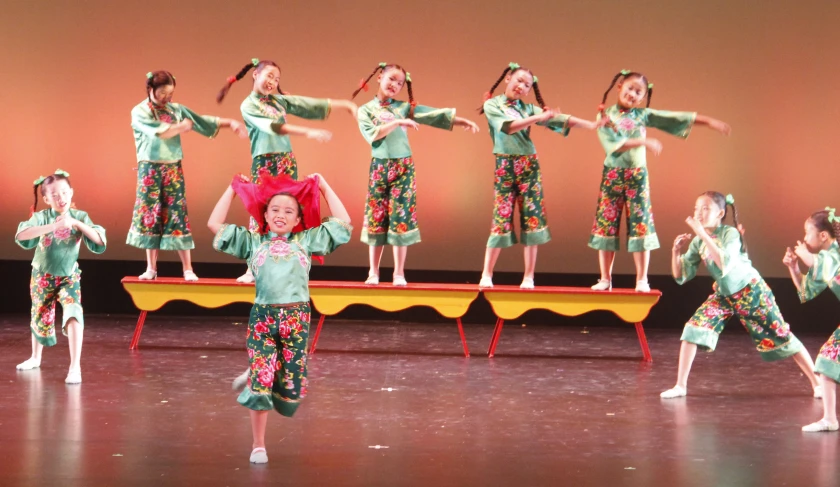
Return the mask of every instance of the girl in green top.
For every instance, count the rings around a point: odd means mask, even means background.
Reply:
[[[588,246],[599,251],[600,281],[592,286],[592,290],[610,290],[612,286],[611,276],[615,253],[619,248],[619,233],[622,211],[626,209],[627,227],[627,249],[633,254],[636,267],[636,291],[649,293],[648,274],[650,250],[659,248],[659,241],[656,235],[651,206],[649,181],[646,166],[646,149],[658,156],[663,147],[659,140],[646,137],[646,127],[652,127],[682,138],[687,138],[693,125],[704,125],[726,135],[730,134],[730,127],[721,121],[691,112],[675,112],[649,109],[653,86],[643,74],[624,70],[614,77],[599,106],[599,128],[598,135],[606,154],[595,219]],[[605,108],[606,98],[617,83],[618,99],[615,105]],[[638,107],[646,98],[646,108]]]
[[[486,116],[495,156],[494,205],[491,234],[487,242],[483,270],[479,286],[487,288],[493,287],[492,277],[495,265],[502,248],[507,248],[517,243],[513,221],[514,208],[519,205],[521,242],[524,246],[525,268],[521,288],[533,289],[538,245],[545,244],[551,239],[544,207],[540,166],[535,147],[530,138],[531,125],[539,125],[566,136],[572,127],[580,126],[591,130],[596,128],[596,124],[548,108],[540,93],[538,78],[528,69],[511,62],[484,97],[485,101],[479,112]],[[527,104],[522,101],[533,90],[539,105]],[[503,94],[493,98],[493,92],[504,80],[506,89]]]
[[[240,107],[250,141],[252,164],[250,173],[252,182],[258,183],[262,174],[274,176],[285,174],[297,180],[298,174],[297,162],[292,147],[290,136],[301,136],[321,142],[329,141],[332,136],[331,132],[287,123],[287,114],[310,120],[325,120],[330,114],[333,107],[345,110],[355,117],[357,108],[356,104],[348,100],[322,99],[291,95],[279,87],[280,67],[273,61],[254,58],[235,75],[229,77],[217,97],[217,102],[221,103],[234,83],[242,79],[253,69],[252,91],[243,101]],[[246,273],[238,278],[238,282],[255,282],[250,267]],[[256,232],[256,222],[252,217],[250,228]]]
[[[698,346],[712,352],[727,321],[736,315],[752,338],[762,359],[769,362],[792,357],[811,383],[815,397],[822,397],[822,389],[814,373],[811,357],[798,339],[792,334],[777,305],[772,291],[752,265],[748,257],[732,196],[710,191],[700,195],[695,203],[694,216],[686,218],[686,222],[696,236],[692,239],[692,234],[681,234],[675,240],[672,252],[672,275],[680,285],[694,277],[702,260],[714,280],[713,292],[686,324],[681,339],[677,382],[674,387],[660,394],[662,398],[673,398],[685,396],[687,392],[687,380]],[[735,227],[722,225],[728,206],[732,208]],[[683,250],[689,241],[688,249],[683,255]]]
[[[16,242],[24,249],[35,249],[30,283],[32,351],[31,357],[17,366],[17,370],[28,370],[40,367],[43,347],[55,345],[55,305],[60,302],[63,312],[62,333],[67,336],[70,353],[70,366],[65,382],[69,384],[81,383],[80,359],[82,347],[84,323],[80,289],[81,272],[77,263],[81,241],[93,253],[100,254],[105,251],[106,241],[104,228],[94,224],[86,212],[76,209],[72,204],[73,190],[66,172],[58,170],[53,174],[34,181],[35,202],[30,219],[19,224],[15,237]],[[35,213],[39,190],[44,201],[50,208]]]
[[[131,110],[131,123],[134,134],[138,165],[136,197],[131,226],[126,241],[128,245],[146,250],[147,270],[138,277],[142,280],[151,280],[157,278],[157,261],[159,250],[176,250],[182,263],[184,279],[188,281],[199,280],[192,268],[190,250],[194,248],[185,195],[185,180],[181,162],[183,158],[180,134],[192,131],[208,138],[214,138],[221,128],[229,128],[242,137],[246,137],[245,128],[238,121],[219,117],[199,115],[183,105],[172,102],[176,84],[175,78],[169,71],[155,71],[146,74],[146,98]]]
[[[814,213],[804,223],[805,236],[802,241],[798,241],[794,250],[787,248],[783,261],[788,268],[802,303],[812,299],[828,288],[840,299],[840,248],[836,239],[840,234],[840,220],[832,207],[825,210]],[[840,382],[840,327],[838,327],[821,348],[814,367],[815,373],[820,374],[823,396],[823,417],[818,421],[802,427],[805,432],[837,431],[840,427],[836,412],[836,396],[837,382]],[[804,266],[805,273],[801,272]]]
[[[455,109],[447,108],[439,109],[416,104],[413,94],[411,76],[400,65],[380,63],[353,94],[354,99],[362,89],[367,90],[367,83],[378,73],[378,91],[374,98],[359,109],[357,118],[362,135],[372,148],[372,159],[370,164],[368,190],[365,206],[365,218],[360,239],[369,246],[369,274],[364,284],[379,285],[379,268],[385,244],[393,246],[394,261],[393,286],[407,286],[404,271],[407,247],[421,241],[416,210],[415,167],[406,131],[408,127],[418,130],[420,124],[448,130],[458,125],[473,133],[478,132],[478,126],[472,121],[455,116]],[[402,91],[403,86],[407,87],[409,102],[393,99]]]

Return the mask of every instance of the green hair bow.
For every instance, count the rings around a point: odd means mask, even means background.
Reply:
[[[385,62],[380,62],[379,65],[380,68],[384,69],[387,65],[387,63]]]
[[[533,82],[534,84],[538,83],[538,78],[535,74],[533,77]]]
[[[732,194],[727,194],[725,197],[725,202],[730,205],[734,205],[735,201],[735,200]]]
[[[620,73],[622,76],[626,76],[632,73],[631,72],[631,71],[626,69],[622,69],[620,72]]]
[[[840,222],[840,217],[837,217],[835,214],[836,211],[835,208],[827,207],[825,207],[825,210],[829,212],[828,215],[828,219],[830,223],[836,223]]]
[[[38,186],[42,184],[48,176],[41,176],[33,182],[33,186]],[[69,173],[60,169],[56,169],[56,170],[53,175],[60,175],[65,177],[69,177]]]
[[[509,62],[509,67],[510,71],[515,71],[519,69],[520,67],[520,65],[518,63],[512,62],[510,64]]]
[[[252,58],[251,61],[252,64],[255,68],[260,62],[261,61],[257,58]]]
[[[151,79],[153,77],[153,73],[151,72],[147,72],[146,74],[146,78],[149,79]]]
[[[409,72],[406,72],[406,78],[405,76],[406,82],[411,83],[412,81],[411,76]]]
[[[649,89],[647,90],[653,89],[654,85],[653,83],[649,83],[647,87]]]

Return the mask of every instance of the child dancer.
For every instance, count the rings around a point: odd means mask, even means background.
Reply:
[[[341,201],[323,178],[318,175],[297,184],[284,175],[279,178],[263,176],[259,187],[235,180],[222,196],[211,215],[208,226],[216,235],[213,244],[214,249],[246,260],[256,281],[256,298],[250,315],[247,344],[250,363],[246,387],[239,396],[238,402],[251,410],[253,449],[249,460],[253,463],[266,463],[265,434],[268,411],[273,408],[283,416],[291,417],[306,393],[306,364],[310,314],[308,280],[312,256],[324,256],[349,241],[351,233],[350,218]],[[264,234],[224,223],[235,192],[248,200],[249,214],[261,218],[257,228],[270,231]],[[317,225],[315,218],[303,219],[302,204],[308,208],[318,204],[319,188],[334,216]],[[306,230],[293,232],[298,225],[307,226]]]
[[[693,216],[685,220],[696,236],[689,234],[679,235],[675,240],[672,252],[672,275],[680,285],[694,278],[702,260],[715,281],[714,291],[686,324],[682,333],[677,383],[673,388],[661,393],[661,398],[673,398],[685,396],[687,391],[687,380],[698,346],[713,352],[719,336],[729,318],[736,315],[752,338],[762,359],[769,362],[792,357],[811,383],[815,397],[822,397],[822,389],[814,374],[811,357],[798,339],[792,334],[777,305],[772,291],[751,264],[740,231],[734,227],[721,224],[727,213],[727,208],[731,207],[735,226],[740,227],[733,196],[711,191],[700,194],[696,202]],[[683,256],[682,250],[690,239],[688,250]]]
[[[840,299],[840,248],[836,240],[840,233],[840,219],[833,208],[826,208],[811,215],[804,223],[805,235],[802,241],[798,241],[794,250],[787,248],[783,261],[788,268],[802,302],[809,301],[828,288]],[[836,396],[837,383],[840,379],[840,328],[838,328],[821,348],[815,363],[814,372],[819,374],[822,387],[824,416],[818,421],[802,427],[805,432],[837,431]],[[804,266],[806,273],[800,270]]]
[[[612,286],[611,276],[615,253],[619,248],[618,237],[622,211],[626,210],[628,231],[627,248],[633,254],[636,267],[636,292],[650,292],[647,275],[651,250],[659,248],[651,210],[649,181],[646,166],[646,149],[658,156],[663,147],[659,140],[646,137],[646,127],[652,127],[682,138],[687,138],[693,125],[704,125],[726,135],[730,134],[730,127],[721,121],[691,112],[674,112],[649,109],[653,86],[643,74],[624,70],[614,77],[599,106],[599,121],[606,122],[598,129],[598,135],[606,153],[603,174],[595,219],[588,245],[599,252],[600,280],[591,288],[595,290],[610,290]],[[611,90],[616,84],[619,90],[616,104],[605,109],[604,105]],[[645,109],[638,107],[646,97]]]
[[[69,179],[69,174],[57,169],[53,175],[38,178],[34,183],[35,202],[30,219],[19,224],[15,237],[16,243],[26,250],[36,248],[30,281],[32,352],[31,357],[17,366],[17,370],[28,370],[40,367],[43,347],[56,345],[55,326],[55,307],[57,302],[61,304],[63,313],[62,333],[68,337],[70,356],[70,366],[65,382],[69,384],[77,384],[82,382],[80,364],[84,325],[80,288],[81,272],[77,262],[82,239],[90,251],[97,254],[104,253],[106,246],[105,230],[92,222],[87,213],[77,209],[72,204],[73,191]],[[35,212],[39,190],[49,209]]]
[[[567,136],[571,127],[580,126],[591,130],[596,128],[596,123],[579,119],[548,108],[541,95],[538,79],[530,70],[511,62],[485,96],[484,106],[478,111],[487,117],[495,158],[494,207],[493,220],[486,250],[480,287],[493,287],[492,277],[495,264],[502,248],[509,247],[518,242],[513,231],[513,214],[515,206],[519,205],[521,241],[524,246],[525,271],[520,288],[533,289],[538,246],[551,240],[544,208],[541,174],[536,151],[530,137],[531,126],[536,124]],[[525,103],[521,100],[530,93],[532,88],[539,106]],[[504,80],[506,89],[503,94],[493,97],[493,92]]]
[[[416,104],[413,94],[411,76],[400,65],[380,63],[353,94],[354,99],[363,89],[367,92],[369,80],[378,73],[379,88],[374,99],[362,106],[358,113],[358,123],[363,136],[372,148],[369,182],[361,240],[369,246],[370,269],[365,285],[379,285],[379,268],[385,244],[393,246],[394,261],[393,286],[407,286],[404,269],[408,246],[421,242],[416,211],[416,191],[414,162],[406,131],[407,126],[418,130],[420,124],[450,130],[456,125],[474,133],[478,131],[478,126],[472,121],[455,116],[455,108],[438,109]],[[409,101],[405,102],[393,99],[406,85]]]
[[[282,91],[279,86],[280,68],[274,61],[262,60],[254,58],[235,75],[229,77],[217,97],[217,101],[221,103],[234,83],[243,78],[250,70],[254,68],[252,91],[241,104],[241,112],[249,135],[252,159],[251,179],[259,185],[261,174],[275,175],[286,174],[297,180],[298,171],[296,159],[292,149],[290,135],[303,136],[320,142],[329,141],[332,135],[329,131],[288,124],[286,118],[287,114],[310,120],[325,120],[329,115],[333,106],[346,110],[355,118],[357,106],[349,100],[320,99],[301,96],[294,96]],[[246,273],[238,278],[237,282],[255,282],[250,267]],[[255,229],[256,221],[251,219],[251,229]]]
[[[244,127],[237,121],[218,117],[198,115],[185,106],[171,102],[176,84],[175,77],[167,71],[155,71],[146,74],[146,99],[134,107],[131,112],[138,165],[136,198],[131,226],[126,243],[137,248],[146,249],[147,269],[138,279],[151,280],[157,278],[157,261],[159,250],[176,250],[182,263],[184,280],[197,281],[197,277],[192,268],[190,250],[194,248],[185,198],[185,182],[181,161],[183,157],[180,134],[192,131],[209,138],[214,138],[220,128],[230,128],[241,137],[247,136]]]

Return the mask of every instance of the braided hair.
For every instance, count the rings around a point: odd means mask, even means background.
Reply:
[[[814,225],[816,229],[820,232],[824,231],[828,233],[831,238],[836,239],[840,236],[840,221],[832,221],[830,218],[830,214],[829,210],[822,210],[814,213],[809,217],[809,221]]]
[[[599,106],[599,112],[604,113],[605,106],[609,93],[617,83],[620,84],[619,79],[622,84],[626,80],[634,78],[640,78],[647,90],[647,100],[646,107],[650,107],[653,89],[653,85],[648,80],[644,74],[627,70],[623,70],[616,74],[612,80],[607,90],[604,92],[601,103]]]
[[[730,206],[732,210],[732,218],[736,229],[738,229],[741,241],[741,252],[747,253],[747,247],[743,235],[740,230],[741,228],[739,220],[739,214],[734,202],[728,203],[725,196],[721,193],[714,191],[706,191],[700,195],[706,196],[712,199],[718,207],[724,210],[724,214],[722,218],[722,222],[726,217]]]
[[[276,67],[280,72],[280,67],[275,62],[268,60],[261,61],[258,59],[254,58],[247,64],[235,75],[228,77],[225,84],[217,95],[216,100],[220,104],[226,96],[232,85],[237,81],[241,80],[251,69],[255,68],[258,73],[260,71],[267,66],[271,66]],[[280,87],[278,82],[277,89],[280,94],[286,94]]]
[[[495,90],[508,75],[513,76],[517,72],[521,70],[526,72],[531,75],[534,80],[532,84],[532,88],[535,96],[540,107],[547,110],[547,105],[542,97],[537,79],[534,77],[533,73],[530,69],[522,67],[516,67],[515,69],[510,66],[507,66],[500,76],[491,87],[489,91],[485,93],[484,98],[485,102],[491,98]],[[479,114],[483,114],[484,112],[483,104],[478,110]]]
[[[62,174],[57,173],[46,177],[41,181],[34,184],[34,202],[30,209],[30,215],[34,214],[35,210],[36,210],[39,198],[39,190],[42,197],[46,195],[46,187],[56,181],[67,181],[68,186],[72,187],[70,183],[69,177],[65,176]]]
[[[382,62],[370,73],[370,75],[365,79],[360,80],[359,87],[352,93],[351,100],[353,99],[363,90],[367,91],[369,82],[373,76],[380,72],[383,74],[390,69],[397,69],[401,71],[405,77],[405,84],[407,88],[410,106],[408,117],[409,119],[413,119],[416,103],[413,94],[412,83],[408,74],[404,68],[397,64],[390,64]]]

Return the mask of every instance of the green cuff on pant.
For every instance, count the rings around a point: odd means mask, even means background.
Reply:
[[[249,387],[246,387],[240,394],[237,399],[238,403],[251,410],[262,411],[271,410],[273,406],[271,398],[269,395],[259,395],[252,393]]]
[[[548,227],[544,227],[543,229],[537,231],[529,232],[521,232],[521,241],[523,245],[528,246],[539,245],[547,243],[551,240],[551,235]]]
[[[392,246],[409,246],[420,242],[421,240],[419,229],[417,229],[404,233],[394,233],[389,231],[387,235],[387,243]]]
[[[372,246],[383,246],[387,244],[388,238],[387,233],[377,233],[373,234],[369,233],[366,228],[362,228],[360,240],[367,245]]]
[[[61,331],[64,336],[67,336],[66,329],[67,322],[72,318],[76,319],[80,325],[84,326],[83,309],[81,305],[77,303],[71,303],[73,304],[62,305],[63,322]]]
[[[129,233],[125,244],[138,248],[143,249],[176,250],[190,250],[195,248],[194,242],[191,235],[183,236],[148,236]]]
[[[818,356],[815,362],[814,372],[825,376],[836,382],[840,382],[840,364],[821,356]]]
[[[803,345],[796,337],[791,334],[790,339],[787,343],[781,346],[775,347],[772,349],[764,349],[757,347],[758,350],[763,361],[767,362],[771,362],[785,359],[797,354],[803,349]]]
[[[706,351],[711,352],[715,350],[719,335],[714,330],[690,325],[686,325],[682,334],[680,340],[694,344]]]
[[[660,245],[657,235],[654,233],[641,238],[637,237],[628,239],[627,246],[629,252],[639,252],[658,249]]]
[[[31,328],[30,329],[32,334],[38,343],[43,346],[48,347],[54,346],[58,342],[54,334],[48,337],[44,337],[40,336]]]
[[[517,239],[513,232],[499,235],[491,235],[488,239],[486,247],[491,248],[507,248],[512,246],[517,243]]]
[[[620,245],[619,241],[617,237],[607,237],[594,235],[590,235],[588,246],[596,250],[605,251],[616,251],[620,250]]]
[[[284,398],[277,393],[273,393],[272,399],[274,408],[277,412],[283,416],[288,417],[292,417],[295,413],[300,403],[300,399],[294,400]]]

